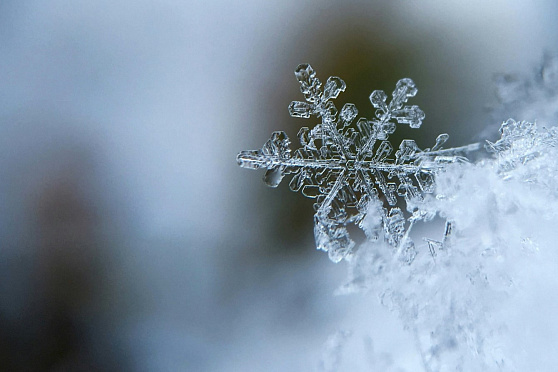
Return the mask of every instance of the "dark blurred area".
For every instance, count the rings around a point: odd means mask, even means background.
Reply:
[[[15,269],[29,271],[29,288],[24,288],[25,293],[17,293],[18,298],[23,294],[21,308],[12,320],[7,314],[2,320],[2,365],[8,370],[14,371],[43,370],[110,370],[115,368],[110,359],[111,348],[102,344],[105,340],[95,340],[95,316],[91,316],[92,309],[101,309],[107,300],[101,292],[106,279],[98,266],[103,262],[98,249],[100,244],[94,212],[79,195],[79,191],[71,180],[64,179],[42,191],[32,219],[36,219],[36,237],[32,240],[37,250],[33,262],[23,262],[17,257],[4,258],[11,264],[2,275],[3,282],[7,284],[22,279],[16,274],[12,276],[8,274]],[[12,302],[3,307],[13,306],[13,299],[8,296],[2,300]]]
[[[360,116],[373,117],[368,97],[375,88],[391,93],[400,78],[411,77],[420,91],[413,101],[427,113],[421,129],[398,128],[391,141],[414,138],[421,147],[430,147],[439,133],[450,133],[449,147],[480,140],[477,133],[494,124],[484,108],[492,93],[491,78],[494,73],[521,70],[536,63],[556,41],[553,2],[497,1],[493,4],[425,1],[412,3],[374,1],[253,3],[149,1],[47,2],[25,0],[0,2],[0,363],[0,371],[115,371],[314,370],[324,341],[348,319],[362,319],[358,300],[331,295],[344,279],[344,265],[329,262],[325,253],[314,251],[312,201],[289,191],[286,184],[270,190],[261,181],[262,173],[240,169],[234,161],[237,151],[260,148],[274,130],[285,130],[296,148],[299,127],[316,125],[315,119],[290,119],[287,104],[303,98],[293,72],[298,63],[311,62],[322,82],[332,75],[342,77],[348,88],[337,100],[338,109],[346,102],[356,103]],[[380,339],[393,340],[390,323],[378,314],[375,326]],[[401,353],[406,344],[386,341],[385,349],[397,344]]]

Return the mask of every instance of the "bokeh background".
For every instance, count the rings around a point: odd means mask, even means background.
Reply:
[[[80,1],[1,0],[0,15],[0,369],[8,371],[309,371],[329,368],[337,363],[322,356],[333,350],[325,341],[338,330],[361,332],[372,341],[363,343],[363,356],[372,343],[376,351],[415,371],[418,361],[412,342],[391,315],[366,296],[334,296],[335,289],[343,283],[346,266],[329,262],[325,253],[315,251],[312,233],[312,201],[288,191],[286,184],[271,190],[261,182],[262,174],[237,167],[235,157],[240,150],[260,148],[273,130],[284,130],[293,139],[300,127],[315,123],[288,117],[288,102],[302,99],[293,71],[299,63],[310,62],[324,82],[330,74],[342,77],[349,87],[337,101],[355,103],[364,117],[373,115],[367,96],[376,88],[391,92],[398,78],[412,77],[420,91],[414,100],[427,114],[421,130],[399,129],[393,141],[412,136],[421,147],[429,147],[440,132],[450,133],[450,147],[496,135],[499,122],[487,110],[494,102],[493,74],[500,72],[530,71],[539,64],[545,51],[556,51],[558,5],[552,0],[438,1],[295,1],[267,2],[108,0]],[[365,369],[366,361],[354,361],[351,370]]]

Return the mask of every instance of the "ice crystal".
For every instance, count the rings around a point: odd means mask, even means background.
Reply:
[[[514,119],[509,119],[502,124],[500,129],[501,137],[498,141],[494,143],[487,141],[486,146],[487,150],[496,154],[498,158],[498,171],[506,178],[511,176],[511,171],[516,169],[519,164],[523,164],[536,159],[547,152],[550,147],[555,147],[558,143],[558,132],[556,127],[538,129],[536,124],[525,121],[516,122]]]
[[[465,153],[479,149],[478,144],[446,149],[441,146],[449,139],[447,134],[440,134],[431,148],[420,149],[413,139],[402,140],[396,152],[388,139],[398,125],[404,124],[419,129],[426,114],[416,105],[407,105],[407,101],[417,93],[416,83],[407,78],[398,81],[388,104],[388,95],[382,89],[371,92],[370,101],[376,110],[373,118],[358,117],[358,110],[354,104],[346,103],[339,112],[333,101],[347,88],[345,82],[338,77],[329,77],[323,86],[310,64],[300,64],[295,71],[295,75],[300,84],[305,101],[292,101],[288,108],[291,116],[303,118],[317,117],[322,120],[312,128],[302,127],[297,136],[302,147],[292,152],[290,148],[290,141],[285,132],[276,130],[260,150],[241,151],[236,158],[241,167],[253,169],[265,168],[264,182],[269,186],[276,187],[286,175],[292,175],[289,186],[292,191],[301,191],[304,196],[315,199],[314,232],[317,248],[328,252],[330,259],[335,263],[352,254],[355,243],[350,237],[347,228],[350,223],[361,227],[370,240],[376,240],[381,237],[391,245],[403,260],[410,263],[416,255],[414,244],[409,235],[412,226],[419,220],[430,220],[435,216],[435,212],[419,209],[426,194],[433,193],[435,186],[435,175],[451,163],[466,162]],[[368,224],[364,227],[363,222],[370,210],[374,211],[376,224]],[[406,212],[397,206],[399,199],[405,202]],[[431,241],[431,250],[443,242]]]

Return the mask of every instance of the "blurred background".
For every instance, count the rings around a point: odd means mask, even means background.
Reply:
[[[413,101],[427,113],[422,129],[399,128],[392,140],[415,137],[420,147],[430,147],[438,133],[450,133],[449,147],[496,135],[499,124],[485,109],[494,101],[492,76],[497,72],[530,71],[540,63],[544,51],[556,51],[558,5],[551,0],[439,1],[321,1],[241,2],[147,1],[1,0],[0,11],[0,369],[8,371],[286,371],[334,370],[337,362],[322,357],[336,347],[325,341],[339,329],[371,335],[376,352],[393,354],[399,364],[417,371],[412,342],[394,318],[367,296],[333,296],[346,276],[344,263],[332,264],[325,253],[314,251],[312,201],[289,191],[286,184],[270,190],[261,181],[262,173],[238,168],[234,157],[241,150],[260,148],[274,130],[284,130],[294,140],[300,126],[314,126],[315,120],[290,119],[287,108],[290,101],[303,99],[293,72],[298,63],[310,62],[323,82],[332,74],[345,80],[348,87],[337,103],[354,102],[364,117],[374,114],[367,97],[373,89],[392,91],[398,78],[411,77],[420,91]],[[367,361],[354,361],[351,370],[366,369]]]

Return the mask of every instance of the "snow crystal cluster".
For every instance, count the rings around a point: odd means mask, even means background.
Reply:
[[[315,200],[315,235],[317,247],[328,252],[334,262],[349,258],[349,278],[339,291],[343,293],[374,293],[385,306],[397,314],[403,325],[413,335],[425,372],[463,371],[553,371],[558,363],[556,355],[558,327],[553,310],[558,308],[558,285],[555,272],[558,259],[556,221],[558,217],[558,129],[531,122],[509,119],[500,126],[500,140],[456,148],[442,149],[448,134],[440,134],[431,148],[420,150],[413,140],[403,140],[395,154],[388,138],[401,123],[417,129],[422,123],[424,112],[406,102],[418,92],[411,79],[402,79],[397,84],[390,101],[384,91],[374,91],[369,98],[376,111],[373,119],[359,118],[356,106],[347,102],[339,113],[332,100],[347,88],[339,77],[330,77],[323,88],[310,64],[299,65],[296,71],[306,102],[292,102],[288,109],[292,116],[307,118],[315,116],[322,120],[311,129],[304,126],[299,133],[300,148],[292,153],[285,132],[275,132],[260,150],[240,152],[237,159],[240,166],[253,169],[266,168],[265,182],[275,188],[286,175],[292,175],[289,188]],[[547,57],[539,78],[527,82],[516,82],[517,86],[529,87],[530,96],[544,95],[549,103],[558,91],[558,62]],[[356,249],[347,231],[347,224],[357,224],[369,239]],[[412,226],[426,222],[423,226],[424,236],[413,237]],[[484,152],[475,163],[466,158],[471,151]],[[334,365],[340,365],[340,357],[337,352]]]
[[[442,217],[451,221],[451,233],[435,255],[420,253],[429,251],[423,246],[412,265],[402,265],[394,259],[391,250],[370,243],[363,245],[351,262],[348,282],[341,288],[341,292],[371,292],[377,295],[385,306],[397,313],[405,328],[413,333],[426,371],[552,371],[557,361],[544,348],[553,349],[558,345],[553,336],[549,341],[543,337],[548,332],[555,334],[557,327],[554,316],[543,315],[550,309],[556,308],[556,266],[558,255],[555,249],[558,233],[555,226],[558,215],[558,168],[556,144],[558,140],[556,128],[546,129],[527,122],[517,122],[510,119],[501,126],[501,140],[485,145],[494,155],[475,164],[454,164],[437,174],[435,196],[427,203]]]

